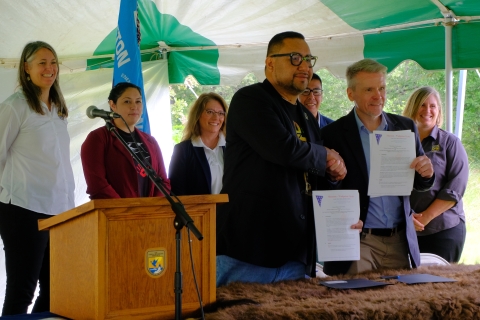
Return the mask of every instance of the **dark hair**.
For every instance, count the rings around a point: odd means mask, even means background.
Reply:
[[[300,39],[305,40],[305,37],[301,34],[297,32],[291,31],[288,31],[277,34],[269,41],[267,49],[267,56],[269,56],[279,50],[283,44],[284,39]]]
[[[134,84],[126,82],[121,82],[117,84],[111,89],[111,90],[108,97],[108,100],[111,100],[116,104],[119,97],[129,88],[134,88],[138,90],[141,95],[142,93],[141,88]]]
[[[45,48],[52,52],[58,65],[58,58],[54,49],[48,44],[42,41],[28,42],[24,48],[21,55],[18,71],[18,81],[26,98],[28,104],[33,111],[40,114],[44,114],[41,104],[40,97],[42,92],[40,88],[31,81],[29,75],[26,71],[25,64],[31,62],[34,58],[34,56],[40,49]],[[68,117],[68,111],[59,83],[59,66],[58,68],[56,78],[52,86],[50,87],[49,96],[50,101],[54,103],[58,110],[58,115],[61,117]]]
[[[314,72],[311,80],[316,80],[320,81],[320,82],[323,87],[323,83],[321,77],[317,74],[315,73]]]
[[[225,118],[220,131],[222,131],[225,136],[226,134],[226,124],[227,120],[228,106],[226,102],[219,94],[212,92],[208,93],[204,93],[199,96],[190,109],[187,122],[184,128],[183,134],[182,141],[193,139],[201,134],[201,129],[199,124],[199,120],[209,101],[214,100],[218,101],[222,106],[224,110],[225,114]]]

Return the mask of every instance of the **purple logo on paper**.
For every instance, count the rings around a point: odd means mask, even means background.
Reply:
[[[382,136],[382,134],[375,134],[376,139],[377,143],[378,146],[380,141],[380,140]]]
[[[323,197],[324,196],[318,196],[317,194],[316,198],[319,205],[321,208],[321,204]]]

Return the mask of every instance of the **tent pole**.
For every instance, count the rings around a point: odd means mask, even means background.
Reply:
[[[463,120],[464,110],[465,96],[466,86],[467,74],[467,70],[460,70],[459,83],[457,100],[456,121],[455,130],[455,134],[461,141],[462,137]]]
[[[453,77],[452,54],[452,28],[457,24],[459,20],[453,11],[448,9],[440,0],[429,0],[436,5],[444,17],[445,37],[445,113],[446,131],[453,132],[452,126],[453,106]]]
[[[452,30],[453,26],[449,23],[446,23],[445,26],[445,103],[446,125],[446,131],[452,132],[452,118],[453,110],[452,106],[453,102],[453,81],[452,58]]]

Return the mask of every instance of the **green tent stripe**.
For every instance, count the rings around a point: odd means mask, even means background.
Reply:
[[[204,50],[200,51],[178,51],[169,53],[168,63],[169,69],[169,83],[183,83],[186,76],[190,74],[194,76],[199,83],[205,85],[216,85],[220,83],[220,73],[217,67],[216,62],[219,56],[218,50]]]
[[[329,8],[344,21],[357,30],[367,30],[382,27],[433,19],[443,18],[437,6],[430,1],[408,0],[395,1],[393,6],[386,3],[391,1],[351,0],[322,0],[321,2]]]
[[[465,0],[461,1],[457,0],[441,0],[444,6],[448,8],[454,12],[456,16],[479,16],[480,14],[480,4],[478,0]]]
[[[167,45],[171,47],[186,47],[217,46],[214,42],[207,38],[195,32],[187,26],[183,25],[174,17],[170,15],[160,13],[155,4],[149,0],[138,0],[138,13],[141,26],[142,38],[140,48],[144,50],[158,47],[158,42],[163,41]],[[217,65],[219,56],[218,49],[212,50],[195,50],[176,52],[174,51],[169,53],[169,79],[170,83],[183,83],[186,76],[191,75],[195,77],[200,84],[207,85],[214,85],[220,83],[220,73]],[[97,55],[114,54],[117,30],[116,28],[107,35],[94,52],[93,56]],[[87,61],[87,69],[109,68],[114,66],[112,59],[96,59],[94,58]],[[162,58],[160,54],[150,54],[142,54],[142,61],[149,61]]]
[[[453,61],[452,62],[453,68],[478,68],[480,65],[480,21],[475,21],[477,22],[462,23],[454,27],[452,31],[452,38],[456,40],[452,48]]]
[[[445,29],[443,25],[422,28],[390,32],[364,36],[365,45],[364,52],[364,57],[374,59],[387,66],[389,71],[393,70],[398,64],[407,59],[414,60],[425,69],[430,70],[440,70],[445,68]],[[480,34],[480,22],[474,22],[470,23],[461,23],[453,27],[452,32],[452,62],[453,68],[477,68],[480,64],[480,41],[477,40]]]
[[[388,67],[390,72],[400,63],[408,58],[417,62],[425,69],[443,69],[445,60],[444,49],[444,42],[445,32],[443,26],[434,27],[406,30],[390,32],[364,36],[365,45],[364,50],[364,57],[374,59]],[[426,43],[424,39],[430,39]]]

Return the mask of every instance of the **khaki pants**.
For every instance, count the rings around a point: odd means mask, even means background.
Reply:
[[[375,235],[363,233],[361,235],[360,248],[360,260],[353,262],[347,274],[355,274],[380,268],[403,269],[410,268],[410,262],[408,252],[408,245],[406,237],[406,230],[403,230],[390,237],[375,236]]]

